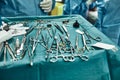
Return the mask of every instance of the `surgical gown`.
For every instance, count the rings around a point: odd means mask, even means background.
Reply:
[[[113,41],[120,46],[120,0],[106,0],[105,3],[104,7],[102,8],[101,13],[103,13],[101,17],[102,17],[101,20],[102,18],[101,23],[101,31],[106,35]],[[98,25],[97,27],[99,27]]]
[[[81,15],[85,18],[87,17],[87,13],[88,9],[86,2],[86,0],[65,0],[64,3],[64,15],[76,14],[80,14]]]

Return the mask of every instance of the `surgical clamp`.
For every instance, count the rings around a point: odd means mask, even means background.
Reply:
[[[15,56],[14,57],[14,52],[13,51],[9,45],[7,41],[5,41],[4,44],[6,48],[7,50],[8,48],[9,53],[13,60],[14,61],[16,61],[17,60]]]
[[[53,42],[51,46],[51,49],[54,49],[56,53],[55,56],[50,57],[50,62],[56,62],[58,59],[58,54],[59,52],[58,47],[59,49],[58,40],[56,36],[55,35]]]
[[[89,50],[89,48],[87,46],[84,34],[85,33],[79,30],[76,30],[77,33],[81,34],[83,43],[83,51],[85,51],[85,48],[88,52]]]

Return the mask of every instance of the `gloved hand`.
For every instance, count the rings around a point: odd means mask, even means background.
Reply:
[[[50,12],[52,9],[52,0],[42,0],[44,1],[40,2],[40,6],[44,11],[45,12]]]

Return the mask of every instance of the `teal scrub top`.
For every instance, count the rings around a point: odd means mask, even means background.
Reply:
[[[41,9],[39,5],[41,4],[39,3],[43,0],[0,0],[0,15],[5,17],[9,17],[22,16],[35,16],[46,15],[49,13],[46,13]],[[55,0],[52,0],[53,4],[52,8],[54,8],[55,4]]]
[[[1,16],[0,17],[0,27],[2,25]]]

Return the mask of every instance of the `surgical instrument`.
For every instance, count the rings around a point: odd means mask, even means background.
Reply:
[[[83,43],[83,51],[85,51],[85,48],[88,52],[89,50],[89,48],[87,46],[84,34],[85,33],[79,30],[76,30],[77,33],[81,34]]]
[[[55,55],[52,57],[50,57],[50,62],[56,62],[58,59],[58,54],[59,50],[58,52],[59,45],[58,44],[58,40],[57,36],[55,36],[53,42],[51,46],[51,49],[55,51]]]
[[[14,52],[13,51],[9,45],[7,41],[5,41],[4,44],[6,48],[9,52],[10,56],[12,57],[13,61],[16,61],[17,60],[15,56],[14,57]]]
[[[35,41],[33,41],[32,50],[32,55],[33,55],[38,43]],[[41,32],[40,27],[37,32],[36,30],[36,33],[35,40],[38,40],[39,35]]]
[[[99,42],[103,40],[99,37],[93,37],[89,34],[86,32],[83,33],[87,36],[88,40],[87,38],[86,43],[91,43],[91,40],[89,39],[92,39],[98,42]]]
[[[50,28],[52,29],[52,33],[53,39],[55,37],[56,33],[56,29]]]
[[[32,53],[31,55],[29,48],[28,50],[28,54],[30,62],[30,66],[33,66],[33,64]]]
[[[52,39],[52,34],[51,34],[49,29],[47,28],[48,33]]]
[[[75,47],[73,48],[78,49],[79,48],[78,44],[79,38],[77,34],[76,36],[75,43]]]
[[[64,33],[58,24],[55,23],[54,26],[63,34]]]
[[[67,29],[63,24],[62,27],[67,37],[69,38],[70,34],[68,34],[68,30]]]
[[[83,30],[82,30],[84,33],[88,38],[88,40],[86,40],[86,43],[90,44],[91,42],[90,38],[91,39],[94,40],[98,42],[102,41],[103,40],[99,37],[94,37],[89,34],[87,30],[86,28],[85,30],[85,26],[84,28],[81,24],[81,26]]]
[[[4,66],[6,64],[6,60],[7,54],[7,50],[4,44]]]

